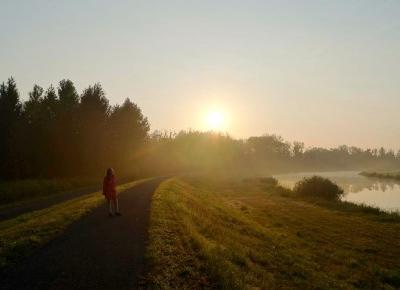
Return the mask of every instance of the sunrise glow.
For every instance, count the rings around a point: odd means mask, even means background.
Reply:
[[[209,130],[218,130],[216,131],[222,130],[226,128],[226,119],[225,115],[222,111],[218,110],[212,110],[207,113],[205,120],[206,124],[206,128]]]

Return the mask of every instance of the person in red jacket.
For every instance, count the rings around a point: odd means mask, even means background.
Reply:
[[[114,171],[112,168],[108,168],[105,176],[103,182],[103,194],[107,200],[108,206],[109,216],[113,216],[113,210],[114,208],[114,212],[117,216],[121,215],[119,211],[118,198],[116,190],[116,183]]]

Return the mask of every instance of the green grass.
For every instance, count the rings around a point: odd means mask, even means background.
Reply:
[[[7,267],[24,257],[30,254],[35,249],[41,246],[61,233],[73,222],[79,219],[103,202],[104,198],[100,191],[93,193],[58,204],[45,209],[24,214],[16,218],[0,222],[0,269]],[[123,184],[117,187],[118,192],[122,192],[132,187],[149,179],[140,180]]]
[[[8,205],[8,204],[26,201],[55,194],[62,192],[68,191],[90,185],[95,183],[93,179],[83,178],[74,178],[70,179],[31,179],[12,181],[4,181],[0,182],[0,206]]]
[[[327,201],[319,199],[308,199],[307,201],[319,206],[325,207],[337,211],[347,213],[357,214],[357,213],[362,215],[366,214],[371,217],[374,216],[376,220],[383,222],[400,222],[400,212],[398,211],[388,212],[376,207],[371,206],[364,204],[356,204],[351,202],[343,201]]]
[[[242,181],[188,177],[170,179],[162,183],[153,196],[150,225],[150,238],[147,254],[149,265],[149,273],[146,278],[149,288],[162,289],[193,289],[206,288],[229,289],[349,289],[355,288],[374,289],[397,289],[400,285],[400,223],[396,220],[390,223],[380,221],[374,213],[357,210],[339,211],[303,200],[275,190],[259,181],[249,179]]]

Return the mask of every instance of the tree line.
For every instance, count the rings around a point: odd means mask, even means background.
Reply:
[[[52,86],[46,89],[34,84],[27,101],[21,102],[15,79],[11,78],[0,84],[0,179],[72,177],[81,176],[99,176],[108,167],[113,167],[122,175],[148,175],[198,171],[241,171],[253,173],[268,173],[307,170],[341,170],[396,169],[400,168],[400,151],[396,153],[392,150],[381,149],[364,149],[344,145],[336,148],[306,148],[302,142],[288,142],[276,135],[257,136],[246,139],[235,139],[226,134],[194,131],[168,132],[155,131],[150,134],[150,124],[137,105],[127,98],[122,105],[111,106],[100,84],[95,84],[86,88],[79,94],[71,80],[61,80],[56,88]]]
[[[36,84],[29,93],[29,99],[22,103],[14,78],[9,78],[7,82],[0,84],[0,153],[0,178],[61,177],[70,176],[97,175],[107,167],[113,165],[126,172],[135,158],[135,152],[145,143],[150,127],[148,120],[143,115],[139,107],[128,99],[121,105],[111,106],[100,84],[95,84],[85,89],[79,95],[71,80],[61,80],[56,89],[52,86],[45,90]]]
[[[178,172],[183,169],[185,171],[210,170],[222,172],[233,171],[246,173],[269,174],[281,172],[337,170],[400,170],[400,150],[396,153],[392,150],[388,150],[384,148],[374,149],[364,149],[352,146],[341,145],[335,148],[305,147],[304,143],[295,141],[291,143],[286,141],[280,136],[267,134],[262,136],[251,137],[247,139],[233,139],[228,135],[209,132],[187,131],[182,131],[178,133],[156,131],[151,134],[148,148],[151,152],[148,156],[152,159],[147,163],[156,165],[164,171],[168,170]]]

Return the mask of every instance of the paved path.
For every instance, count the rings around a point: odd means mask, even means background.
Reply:
[[[12,269],[2,274],[0,289],[136,289],[138,280],[144,268],[144,255],[148,234],[148,228],[152,194],[163,179],[159,178],[148,181],[138,185],[120,195],[121,217],[108,217],[104,206],[98,207],[87,216],[71,225],[64,234],[57,238]]]

